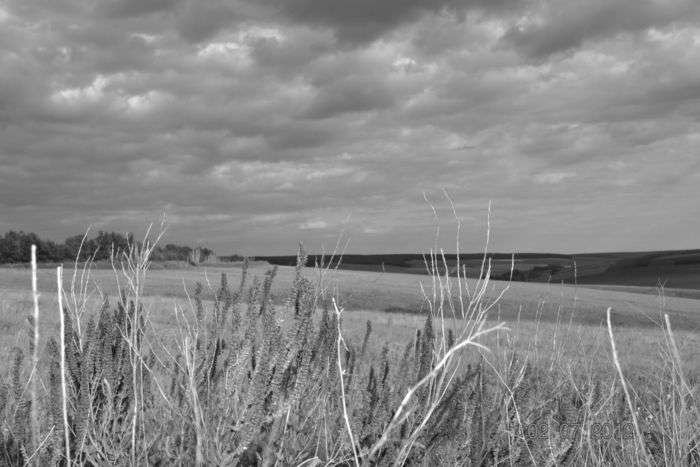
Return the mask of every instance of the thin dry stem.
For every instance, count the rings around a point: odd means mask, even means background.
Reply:
[[[632,419],[635,432],[635,439],[638,449],[641,450],[645,460],[649,463],[643,437],[639,426],[632,399],[631,399],[630,394],[619,360],[611,324],[611,309],[609,306],[606,311],[607,319],[607,325],[614,363],[625,395],[626,400]]]
[[[57,269],[57,288],[58,304],[60,320],[60,358],[62,401],[62,407],[64,430],[65,444],[67,465],[71,466],[70,439],[70,430],[68,420],[67,398],[66,375],[66,357],[65,350],[66,346],[65,337],[65,321],[63,307],[63,292],[62,275],[63,269],[60,265]]]
[[[39,319],[40,315],[39,306],[39,296],[37,282],[36,245],[31,245],[31,252],[32,286],[33,308],[33,349],[31,379],[32,437],[35,443],[39,438],[39,434],[38,391],[38,379],[39,349],[39,341],[40,337],[39,328]]]
[[[341,391],[341,399],[343,410],[343,415],[346,427],[352,448],[355,465],[359,467],[359,460],[355,442],[348,414],[345,391],[341,353],[341,345],[345,346],[341,331],[341,311],[337,306],[335,299],[334,297],[332,301],[337,318],[338,335],[337,342],[337,361]]]

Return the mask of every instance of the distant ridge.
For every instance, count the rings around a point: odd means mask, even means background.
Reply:
[[[492,265],[491,278],[501,280],[567,283],[656,287],[662,285],[668,288],[700,289],[700,249],[686,249],[633,252],[612,252],[565,254],[557,253],[487,253]],[[399,273],[428,274],[423,253],[406,253],[401,254],[347,254],[333,257],[333,268],[340,260],[339,269]],[[460,272],[464,271],[468,277],[479,277],[483,253],[466,253],[459,255]],[[296,264],[296,256],[256,256],[255,259],[276,265],[291,266]],[[331,255],[309,255],[307,265],[322,264],[327,265]],[[453,276],[457,271],[457,254],[445,254],[445,261]],[[513,256],[515,260],[514,269],[511,273],[511,263]],[[444,271],[444,265],[441,260],[437,266]]]

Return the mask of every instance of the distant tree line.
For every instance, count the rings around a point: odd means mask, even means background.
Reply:
[[[42,239],[36,234],[32,232],[27,233],[22,231],[9,231],[0,238],[0,263],[24,263],[29,262],[31,245],[35,244],[37,248],[37,262],[58,262],[76,259],[80,251],[80,262],[93,257],[95,261],[108,260],[113,251],[116,255],[127,250],[134,242],[133,234],[99,231],[95,237],[83,240],[83,235],[71,236],[62,243]],[[165,245],[156,247],[152,255],[151,259],[155,261],[190,261],[194,248],[172,244]],[[198,257],[205,259],[214,255],[214,251],[205,247],[198,247]]]

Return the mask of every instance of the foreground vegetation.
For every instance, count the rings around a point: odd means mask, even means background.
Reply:
[[[475,284],[436,275],[423,291],[425,310],[414,333],[377,331],[381,326],[369,319],[358,336],[342,324],[346,318],[320,269],[314,281],[302,272],[306,259],[300,251],[292,284],[282,300],[273,296],[276,269],[269,270],[262,278],[252,277],[244,266],[239,282],[232,285],[224,273],[218,286],[199,285],[186,301],[176,301],[167,327],[154,322],[146,307],[144,287],[153,245],[147,241],[124,252],[114,279],[119,283],[116,304],[106,300],[97,307],[89,292],[89,267],[78,271],[58,298],[64,332],[41,339],[38,298],[27,334],[29,345],[13,349],[7,377],[0,387],[0,463],[11,465],[37,464],[134,465],[388,465],[555,465],[559,464],[660,465],[698,465],[700,424],[696,375],[687,373],[668,319],[663,320],[658,350],[659,370],[631,375],[613,345],[620,340],[608,314],[607,361],[573,366],[567,355],[551,352],[546,359],[534,358],[500,325],[485,319],[496,310],[501,296],[488,295],[488,266]],[[579,340],[581,354],[589,352]]]

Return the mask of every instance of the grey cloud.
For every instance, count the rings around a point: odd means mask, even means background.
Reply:
[[[560,204],[612,237],[621,234],[607,201],[630,214],[630,224],[641,230],[646,224],[632,214],[641,208],[659,211],[658,222],[677,225],[679,231],[695,232],[700,226],[695,216],[678,216],[665,198],[653,199],[667,188],[686,200],[697,199],[697,162],[692,160],[697,144],[698,56],[692,10],[661,11],[644,3],[635,13],[632,2],[560,3],[540,10],[541,3],[508,1],[356,2],[293,0],[289,3],[240,1],[119,3],[108,17],[103,10],[80,9],[80,2],[8,3],[9,16],[0,27],[0,223],[5,228],[23,228],[63,238],[93,221],[118,230],[138,229],[165,208],[172,214],[172,230],[186,242],[203,237],[224,251],[287,252],[301,238],[314,248],[338,230],[345,212],[375,233],[357,239],[356,250],[398,248],[414,251],[430,243],[432,217],[420,192],[448,187],[461,211],[480,219],[492,197],[507,248],[604,248],[605,242],[578,235]],[[522,14],[543,20],[539,27],[527,27],[499,38]],[[661,28],[655,35],[621,35],[611,42],[590,40],[651,27]],[[639,248],[663,247],[663,238],[641,237]],[[298,230],[300,225],[319,225],[318,218],[329,224],[327,229]],[[579,48],[580,54],[545,55],[569,47]],[[553,224],[551,212],[563,215],[565,226]],[[546,228],[556,229],[558,237],[546,237]],[[466,249],[482,247],[480,238]]]
[[[313,125],[306,123],[296,123],[290,122],[289,124],[267,132],[266,137],[270,144],[272,149],[281,150],[286,148],[291,149],[303,149],[317,147],[323,143],[332,142],[332,130],[319,126]]]
[[[360,79],[356,77],[338,81],[327,87],[322,88],[315,98],[311,101],[308,108],[303,114],[306,118],[319,119],[327,118],[351,112],[359,112],[385,109],[391,107],[395,102],[395,91],[382,82],[374,79]]]
[[[235,4],[226,1],[218,2],[206,2],[190,1],[180,14],[177,23],[177,29],[182,37],[187,40],[195,43],[204,41],[214,36],[220,31],[225,28],[235,26],[239,17],[235,9]]]
[[[597,0],[582,2],[576,0],[560,1],[547,1],[540,2],[545,6],[539,13],[543,17],[542,22],[512,26],[503,37],[503,42],[533,59],[541,59],[555,53],[568,51],[580,47],[586,40],[610,37],[620,33],[641,31],[653,27],[663,27],[674,21],[687,21],[694,17],[697,19],[700,9],[695,1],[689,0],[673,0],[661,3],[650,0]]]
[[[120,17],[134,17],[171,9],[178,4],[182,0],[112,0],[103,5],[102,9],[107,16]]]
[[[651,106],[657,106],[668,109],[675,109],[680,105],[687,107],[695,112],[692,113],[697,117],[700,117],[700,111],[698,111],[697,101],[700,100],[700,75],[697,79],[677,81],[677,82],[661,84],[652,87],[646,94],[644,101]]]
[[[306,67],[319,57],[323,57],[335,51],[333,38],[328,34],[304,27],[286,31],[288,36],[284,41],[279,41],[273,38],[261,38],[251,41],[252,55],[258,65],[278,75],[289,75],[302,74],[306,71]]]
[[[6,4],[10,12],[19,17],[24,19],[35,20],[45,20],[58,19],[83,14],[87,11],[92,12],[94,8],[86,8],[86,3],[82,0],[37,0],[29,2],[22,0],[6,0]]]
[[[378,2],[374,0],[358,0],[354,1],[334,0],[263,0],[262,3],[281,13],[292,21],[331,28],[342,42],[357,43],[368,43],[400,25],[414,21],[426,14],[447,11],[463,16],[466,11],[475,10],[496,11],[515,7],[522,3],[521,0],[407,0],[394,1],[390,0]]]

